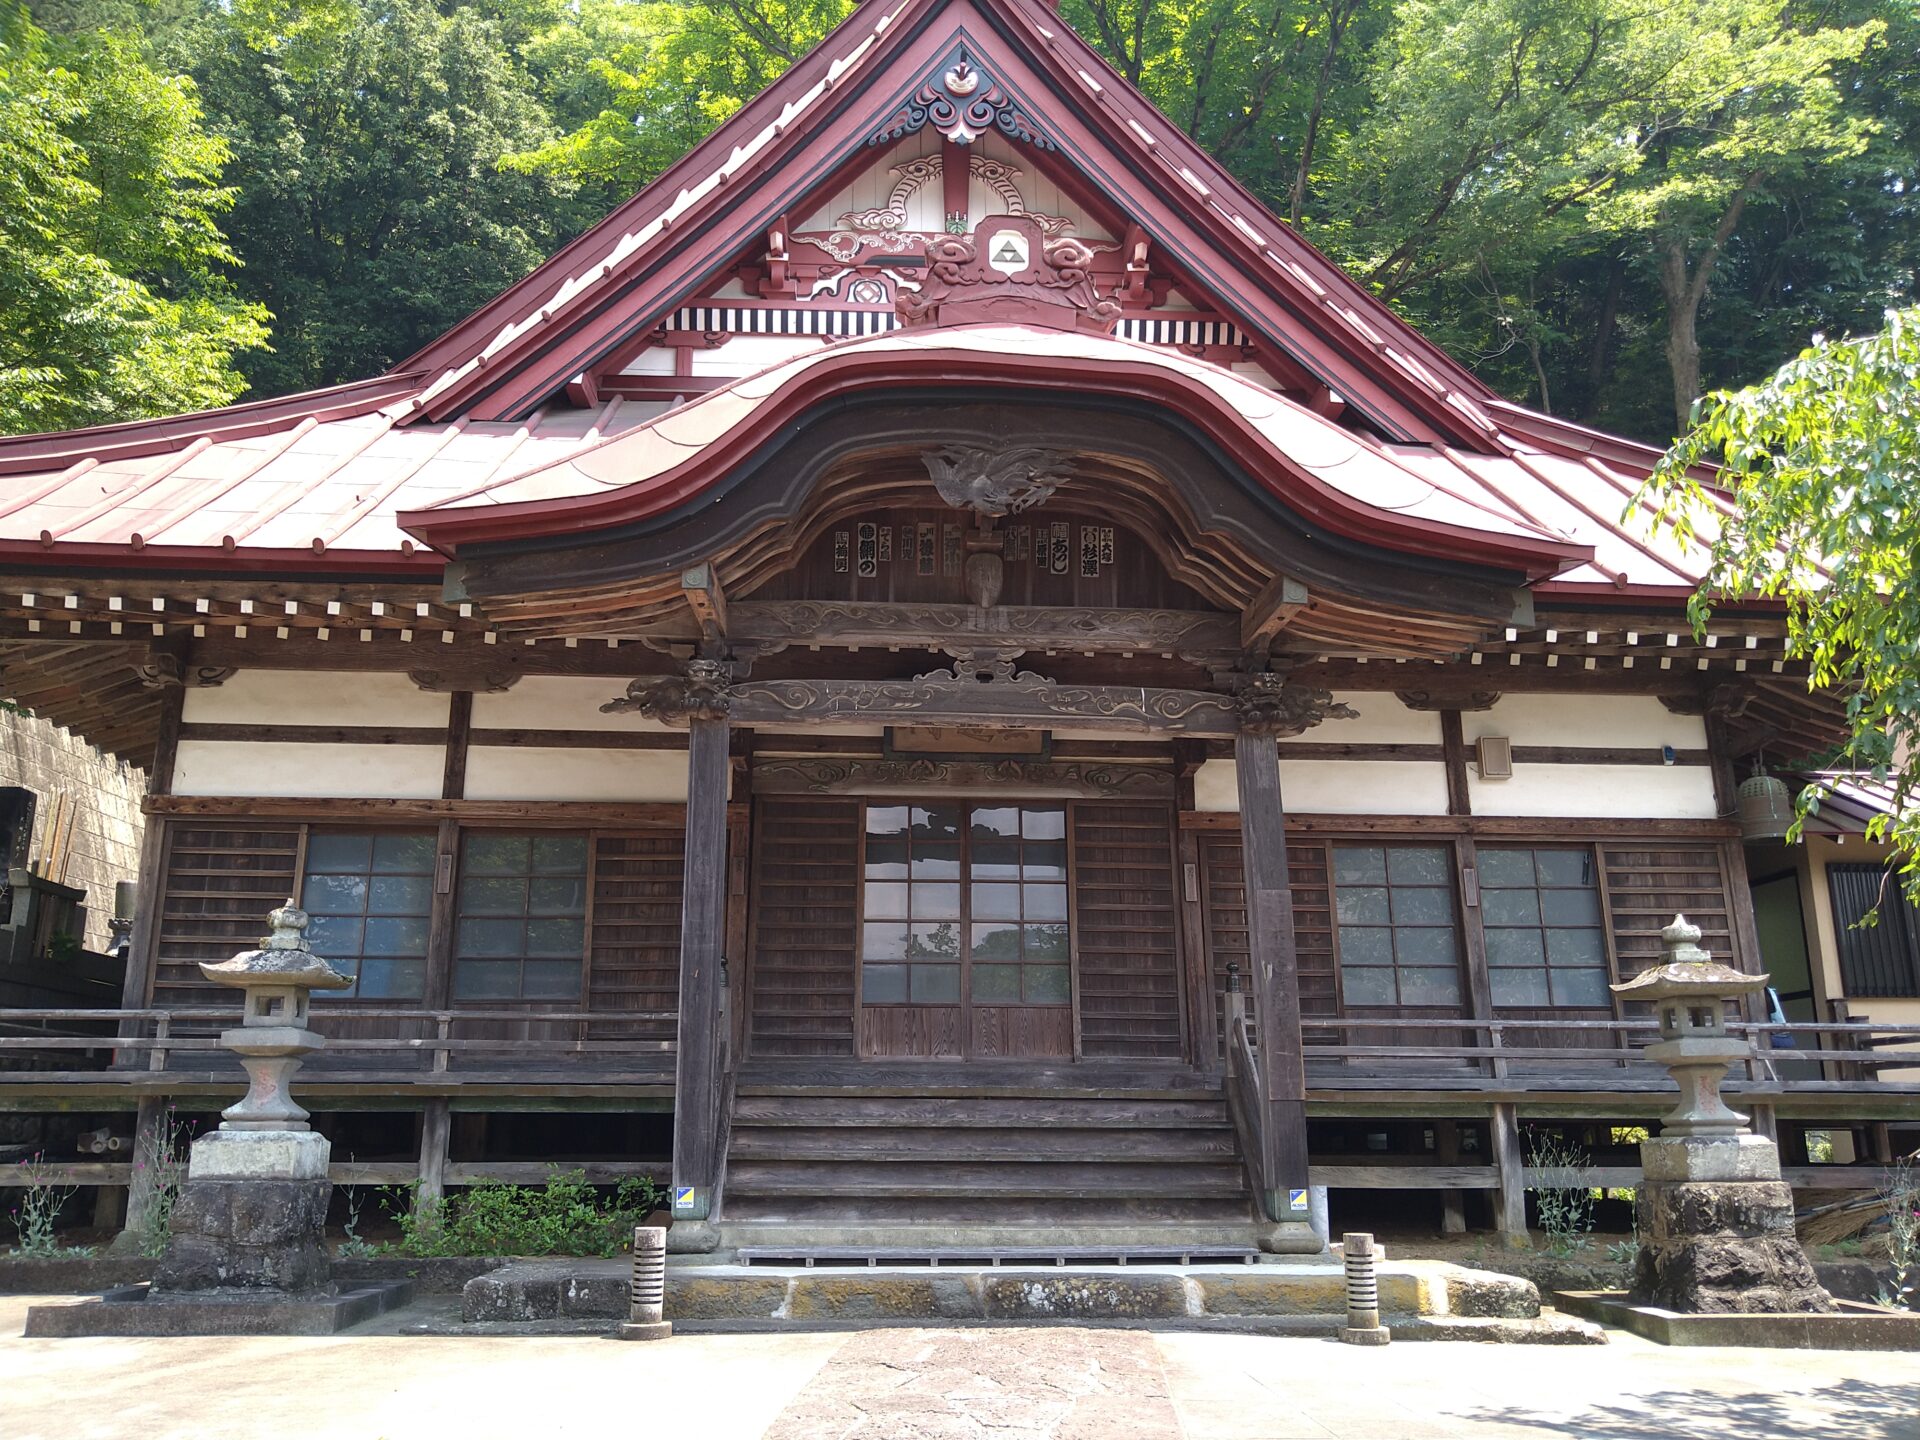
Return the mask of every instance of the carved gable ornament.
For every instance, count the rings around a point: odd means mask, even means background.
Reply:
[[[954,444],[923,453],[922,459],[941,499],[950,506],[986,516],[1014,515],[1041,503],[1070,478],[1066,453],[1035,446],[1013,446],[998,448]]]
[[[1011,94],[973,58],[966,46],[959,46],[932,70],[908,98],[868,139],[869,146],[896,141],[929,126],[953,143],[968,145],[994,127],[1010,138],[1046,151],[1057,147],[1015,101]]]
[[[970,236],[939,236],[927,244],[925,278],[918,292],[901,292],[895,304],[904,326],[993,322],[1109,332],[1122,311],[1117,300],[1096,293],[1091,266],[1095,251],[1077,237],[1050,234],[1039,216],[1024,214],[983,218]]]

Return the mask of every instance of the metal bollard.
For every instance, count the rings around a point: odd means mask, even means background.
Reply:
[[[664,1227],[636,1227],[633,1233],[629,1320],[619,1327],[617,1338],[624,1340],[653,1340],[669,1337],[672,1332],[672,1323],[664,1319],[664,1300],[666,1231]]]
[[[1339,1331],[1338,1338],[1344,1343],[1374,1346],[1388,1344],[1391,1332],[1380,1324],[1378,1287],[1374,1239],[1371,1233],[1349,1233],[1342,1236],[1348,1310],[1347,1325]]]

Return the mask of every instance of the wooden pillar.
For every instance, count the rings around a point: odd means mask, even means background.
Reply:
[[[164,1131],[168,1118],[168,1100],[159,1096],[141,1096],[137,1103],[135,1132],[123,1228],[111,1247],[118,1253],[139,1253],[152,1223],[159,1178],[156,1158],[162,1156],[166,1138]]]
[[[689,766],[677,1039],[672,1212],[676,1221],[703,1221],[710,1217],[721,1164],[721,1085],[724,1048],[721,989],[728,900],[727,833],[730,728],[724,699],[689,713]]]
[[[449,1100],[443,1096],[426,1101],[422,1115],[418,1176],[414,1202],[417,1213],[424,1214],[438,1209],[444,1199],[446,1171],[449,1157],[452,1124]]]
[[[1305,1082],[1293,910],[1275,734],[1259,726],[1243,728],[1234,738],[1252,974],[1250,978],[1262,1085],[1268,1112],[1259,1128],[1265,1151],[1259,1173],[1269,1178],[1274,1193],[1263,1197],[1273,1218],[1307,1220],[1304,1192],[1309,1179],[1305,1106]],[[1290,1191],[1302,1191],[1296,1214]]]
[[[1460,1162],[1458,1122],[1450,1119],[1435,1120],[1435,1164],[1444,1167],[1457,1166]],[[1464,1194],[1461,1190],[1448,1188],[1441,1191],[1441,1234],[1446,1235],[1464,1234],[1466,1230]]]
[[[1498,1182],[1498,1191],[1495,1213],[1496,1229],[1510,1248],[1530,1248],[1530,1238],[1526,1223],[1525,1200],[1526,1187],[1525,1162],[1519,1135],[1516,1106],[1511,1103],[1495,1103],[1492,1108],[1491,1141]]]

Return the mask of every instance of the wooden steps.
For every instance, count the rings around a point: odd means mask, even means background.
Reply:
[[[1256,1217],[1224,1098],[1216,1091],[1155,1089],[1128,1094],[1105,1084],[1078,1089],[1036,1085],[1033,1093],[845,1093],[842,1087],[755,1086],[743,1078],[734,1106],[722,1214],[723,1222],[763,1232],[769,1226],[791,1226],[821,1233],[855,1228],[967,1226],[1058,1230],[1177,1227],[1190,1236],[1197,1226],[1229,1243],[1245,1242]]]

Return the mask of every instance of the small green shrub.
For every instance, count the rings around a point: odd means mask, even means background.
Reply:
[[[1912,1157],[1906,1157],[1890,1167],[1887,1181],[1881,1192],[1889,1217],[1888,1245],[1890,1265],[1890,1286],[1883,1290],[1881,1298],[1886,1305],[1920,1311],[1920,1168]]]
[[[85,1257],[94,1253],[91,1247],[63,1245],[58,1239],[56,1228],[60,1212],[77,1193],[77,1187],[62,1185],[51,1180],[44,1168],[44,1156],[36,1153],[31,1160],[19,1162],[12,1175],[5,1177],[9,1187],[19,1187],[22,1196],[9,1215],[17,1233],[16,1255],[30,1258]]]
[[[1548,1253],[1564,1259],[1586,1248],[1595,1225],[1597,1191],[1592,1182],[1592,1167],[1586,1153],[1554,1131],[1527,1131],[1529,1168],[1543,1172],[1541,1180],[1530,1187],[1535,1194],[1540,1226],[1546,1236]]]
[[[151,1171],[151,1186],[145,1213],[136,1217],[138,1252],[146,1258],[158,1259],[165,1254],[170,1238],[170,1218],[187,1175],[192,1124],[178,1119],[172,1106],[168,1106],[159,1124],[141,1137],[132,1161],[133,1172]]]
[[[541,1187],[496,1184],[475,1186],[451,1195],[436,1204],[420,1204],[417,1186],[388,1194],[382,1202],[401,1230],[399,1241],[381,1250],[409,1256],[612,1256],[628,1243],[633,1227],[662,1203],[665,1194],[650,1179],[624,1179],[608,1197],[585,1182],[583,1172],[555,1170]]]

